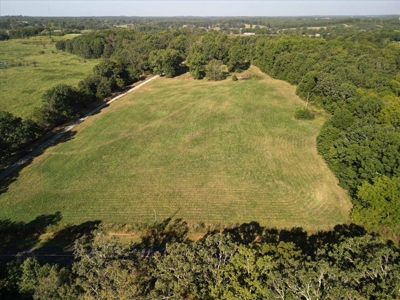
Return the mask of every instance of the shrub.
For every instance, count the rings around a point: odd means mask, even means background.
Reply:
[[[222,61],[213,59],[207,64],[206,69],[206,76],[207,76],[209,80],[211,80],[215,81],[225,79],[225,74],[222,69]]]
[[[232,81],[238,81],[238,79],[236,75],[234,73],[232,76]]]
[[[315,116],[313,112],[309,109],[305,107],[300,107],[298,108],[297,108],[294,114],[295,119],[302,120],[311,120],[315,118]]]

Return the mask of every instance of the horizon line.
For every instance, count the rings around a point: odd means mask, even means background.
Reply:
[[[400,14],[365,14],[359,15],[355,14],[347,15],[322,15],[316,14],[318,15],[275,15],[277,16],[269,15],[233,15],[229,16],[205,15],[187,15],[165,16],[155,16],[147,15],[149,16],[114,15],[87,15],[71,16],[73,15],[65,16],[55,15],[51,16],[39,15],[6,15],[0,16],[0,17],[63,17],[67,18],[72,17],[76,18],[77,17],[123,17],[146,18],[233,18],[248,17],[252,18],[262,17],[269,18],[276,17],[280,18],[289,17],[351,17],[378,17],[387,16],[400,17]]]

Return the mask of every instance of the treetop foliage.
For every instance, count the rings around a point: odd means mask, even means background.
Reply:
[[[3,299],[106,299],[110,298],[127,299],[266,299],[348,299],[349,295],[356,299],[396,299],[399,295],[400,253],[398,248],[382,239],[364,232],[355,226],[344,226],[329,232],[321,232],[309,236],[299,228],[279,231],[275,229],[263,229],[256,223],[245,224],[222,232],[209,233],[197,242],[184,239],[186,222],[166,220],[158,224],[142,238],[143,243],[123,245],[114,237],[107,237],[101,230],[75,241],[74,250],[76,260],[72,265],[63,267],[53,264],[43,263],[34,258],[29,258],[20,264],[13,263],[6,265],[0,275],[0,294]],[[161,240],[169,236],[166,242]]]

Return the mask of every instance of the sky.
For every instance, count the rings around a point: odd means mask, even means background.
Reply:
[[[11,15],[38,16],[289,16],[342,15],[350,16],[367,15],[400,15],[400,0],[393,1],[381,0],[343,0],[339,1],[319,0],[304,1],[300,0],[286,0],[276,1],[270,0],[248,1],[227,0],[223,1],[185,0],[176,1],[162,0],[155,1],[109,0],[98,1],[94,0],[71,0],[67,1],[57,0],[44,0],[40,1],[32,0],[0,0],[0,16]]]

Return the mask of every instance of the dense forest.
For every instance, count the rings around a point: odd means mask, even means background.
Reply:
[[[0,269],[0,297],[4,299],[276,299],[397,299],[400,291],[400,253],[393,243],[387,242],[376,236],[368,234],[360,227],[354,225],[346,226],[336,226],[334,230],[310,235],[298,228],[287,230],[265,229],[255,223],[245,224],[221,233],[210,233],[196,242],[187,240],[186,235],[188,228],[184,222],[177,220],[166,220],[151,227],[139,243],[126,245],[97,231],[78,239],[73,246],[76,261],[71,265],[44,264],[33,258],[27,258],[21,263],[10,263]],[[2,232],[11,236],[13,232]]]
[[[31,118],[24,120],[7,112],[0,112],[0,157],[6,162],[11,155],[53,128],[81,115],[89,104],[104,98],[151,73],[172,77],[188,70],[195,79],[223,80],[232,72],[240,72],[253,65],[275,78],[281,79],[297,86],[297,93],[308,105],[302,109],[302,116],[311,118],[314,113],[313,107],[321,107],[332,116],[324,125],[317,139],[318,150],[338,179],[341,186],[348,190],[353,202],[352,221],[366,228],[367,232],[327,232],[301,240],[295,240],[307,233],[292,232],[293,240],[280,240],[278,235],[269,237],[264,230],[253,232],[211,234],[196,242],[190,242],[167,233],[172,239],[157,244],[124,246],[99,234],[91,241],[78,241],[74,247],[77,260],[70,269],[41,263],[31,258],[20,264],[12,264],[3,269],[0,294],[11,299],[16,295],[39,299],[73,299],[81,296],[87,299],[108,298],[111,293],[120,293],[118,299],[233,299],[279,298],[284,299],[396,299],[400,296],[399,249],[393,242],[386,242],[375,233],[398,242],[400,231],[400,34],[398,18],[335,18],[321,19],[293,18],[287,23],[278,18],[195,18],[191,19],[139,18],[96,18],[92,19],[66,18],[32,18],[31,25],[15,27],[24,17],[1,18],[2,33],[10,38],[15,30],[38,28],[41,33],[45,28],[98,29],[69,40],[58,41],[57,50],[73,53],[85,58],[104,58],[91,75],[74,87],[62,84],[51,88],[42,96],[43,105]],[[253,36],[233,35],[231,28],[243,28],[249,23],[248,32],[256,32]],[[159,237],[165,226],[150,233]],[[151,251],[151,255],[143,255],[140,248]],[[113,28],[125,24],[133,24],[125,28]],[[204,30],[217,26],[224,30]]]

